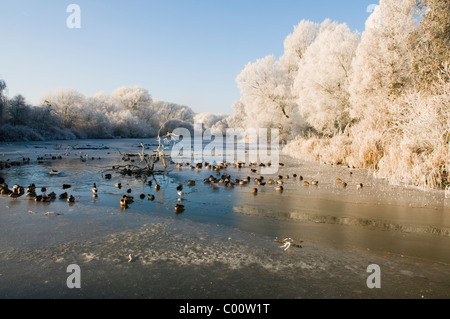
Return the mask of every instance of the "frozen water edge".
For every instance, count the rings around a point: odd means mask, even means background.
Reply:
[[[388,254],[384,255],[373,254],[355,249],[338,249],[305,243],[303,248],[291,248],[287,251],[282,250],[271,238],[256,236],[217,225],[200,225],[190,221],[160,221],[137,229],[113,234],[91,241],[61,244],[53,247],[32,250],[10,249],[2,252],[1,266],[14,265],[13,269],[0,276],[0,297],[5,298],[165,298],[173,299],[184,298],[268,298],[273,299],[322,298],[448,298],[450,271],[448,265]],[[366,266],[373,263],[382,265],[382,289],[369,290],[366,285]],[[66,266],[73,263],[78,264],[82,272],[82,289],[70,290],[65,285],[67,275]],[[132,262],[127,258],[131,254]]]
[[[186,212],[178,216],[174,215],[173,206],[177,198],[175,186],[192,178],[200,181],[212,172],[198,172],[185,169],[171,171],[159,181],[163,187],[154,203],[138,200],[125,213],[118,208],[118,192],[114,187],[117,177],[108,182],[102,179],[101,172],[117,155],[112,147],[108,150],[94,150],[89,155],[103,158],[82,165],[74,160],[78,154],[64,160],[14,168],[1,173],[6,179],[25,185],[30,178],[53,189],[68,179],[71,183],[79,201],[70,208],[65,202],[55,202],[48,206],[0,198],[0,270],[0,296],[5,298],[26,297],[70,298],[74,297],[173,298],[357,298],[399,297],[416,298],[447,297],[449,292],[448,210],[440,192],[423,192],[391,186],[367,176],[367,171],[353,170],[350,176],[348,168],[324,166],[283,158],[286,164],[279,174],[302,174],[305,180],[319,179],[319,186],[304,188],[298,180],[285,180],[285,192],[278,194],[269,186],[261,187],[257,197],[251,193],[252,186],[237,187],[233,190],[220,189],[216,193],[201,182],[187,191]],[[74,262],[81,265],[83,290],[71,291],[66,286],[66,267]],[[382,290],[370,290],[366,287],[367,265],[378,263],[382,270]],[[278,237],[305,241],[303,249],[290,248],[286,253],[273,240]],[[353,186],[342,190],[334,181],[335,177],[347,178],[351,186],[362,181],[366,187],[359,193]],[[32,156],[43,153],[58,153],[66,147],[49,144],[46,149],[27,149]],[[151,191],[134,179],[119,179],[137,193]],[[90,187],[97,181],[102,192],[97,200],[92,200]],[[122,151],[127,145],[131,151],[139,151],[137,142],[120,141]],[[232,176],[254,176],[247,168],[239,171],[230,169]],[[49,167],[59,167],[65,173],[52,177],[48,176]],[[49,210],[63,214],[55,217],[44,216]],[[10,157],[18,148],[14,145],[8,148]],[[135,258],[128,264],[129,253]]]

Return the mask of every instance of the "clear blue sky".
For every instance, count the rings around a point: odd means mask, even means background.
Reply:
[[[363,31],[365,21],[369,15],[366,8],[379,0],[220,0],[131,0],[127,1],[99,0],[0,0],[0,78],[7,82],[10,97],[20,93],[26,97],[28,102],[36,104],[43,94],[62,88],[72,88],[88,96],[104,90],[108,94],[120,86],[140,86],[146,88],[154,98],[191,106],[195,112],[232,113],[232,105],[240,96],[235,79],[248,62],[273,54],[278,57],[282,55],[284,39],[302,19],[320,22],[327,18],[341,23],[346,22],[352,30]],[[70,3],[78,4],[81,9],[81,29],[68,29],[66,23],[69,14],[65,11]]]

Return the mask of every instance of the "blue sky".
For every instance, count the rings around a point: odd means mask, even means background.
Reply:
[[[232,105],[240,96],[235,79],[248,62],[273,54],[278,57],[282,55],[284,39],[302,19],[321,22],[327,18],[342,23],[347,23],[352,30],[363,31],[365,22],[369,15],[367,8],[378,0],[226,0],[135,0],[123,1],[101,0],[0,0],[0,27],[1,33],[0,56],[0,79],[7,81],[9,97],[20,93],[26,97],[28,102],[36,104],[42,95],[63,88],[72,88],[88,96],[104,90],[108,94],[120,86],[140,86],[147,89],[153,97],[190,106],[195,112],[232,113]],[[81,6],[81,29],[69,29],[65,23],[69,15],[66,10],[71,3]]]

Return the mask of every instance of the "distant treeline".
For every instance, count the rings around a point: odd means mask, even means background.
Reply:
[[[177,127],[192,128],[195,120],[203,121],[205,125],[212,125],[226,116],[208,113],[196,114],[190,107],[153,99],[147,90],[139,87],[121,87],[112,92],[110,96],[103,92],[97,94],[91,97],[86,97],[82,94],[72,89],[60,90],[53,94],[49,93],[42,97],[39,106],[31,106],[21,94],[8,99],[5,94],[7,86],[4,80],[0,80],[0,141],[25,141],[58,140],[89,138],[136,138],[155,137],[159,133],[163,134]]]

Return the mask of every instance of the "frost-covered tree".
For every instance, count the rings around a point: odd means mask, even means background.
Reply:
[[[439,90],[435,90],[439,87],[440,80],[450,81],[445,71],[447,66],[450,62],[450,1],[446,0],[423,0],[418,2],[417,9],[424,16],[419,16],[420,20],[419,28],[413,31],[409,39],[409,46],[413,53],[411,56],[411,76],[414,81],[416,90],[425,91],[440,94]]]
[[[397,99],[411,86],[410,69],[410,53],[407,46],[410,35],[417,27],[414,8],[417,0],[381,0],[379,4],[366,22],[366,27],[357,50],[353,66],[354,71],[350,87],[352,110],[352,116],[357,119],[367,119],[372,127],[383,129],[398,115]]]
[[[346,24],[332,23],[327,19],[320,27],[320,31],[313,43],[309,45],[299,61],[298,71],[294,84],[294,91],[297,97],[299,112],[302,118],[319,133],[333,136],[337,130],[342,129],[351,122],[349,114],[350,108],[349,93],[348,89],[352,73],[352,62],[360,39],[359,34],[350,30]]]
[[[84,107],[85,101],[86,99],[84,95],[75,90],[71,89],[63,89],[58,91],[54,94],[49,93],[45,95],[41,98],[41,105],[45,106],[49,106],[61,119],[63,128],[71,129],[75,129],[80,117],[80,113]]]
[[[26,102],[25,98],[19,94],[14,97],[8,101],[7,107],[9,119],[8,121],[11,125],[15,126],[20,125],[27,125],[29,121],[30,115],[30,109]]]
[[[147,90],[143,88],[139,87],[128,87],[124,86],[117,89],[112,92],[112,98],[116,104],[126,110],[134,112],[139,112],[146,108],[148,108],[152,102],[151,96]]]
[[[272,54],[253,63],[247,64],[243,71],[239,74],[236,80],[241,92],[241,101],[245,107],[246,116],[244,126],[255,128],[276,128],[280,129],[280,136],[286,137],[290,134],[289,129],[291,122],[290,117],[295,106],[290,98],[290,82],[286,71]]]
[[[205,112],[205,113],[196,114],[194,118],[195,123],[196,122],[200,122],[203,124],[203,128],[206,129],[212,128],[215,124],[223,120],[229,116],[226,114],[214,114],[209,112]]]
[[[186,106],[160,100],[154,100],[152,107],[156,114],[158,118],[160,125],[165,125],[163,124],[171,120],[177,120],[193,124],[193,120],[195,115],[191,108]]]
[[[289,77],[293,82],[296,78],[299,67],[300,62],[309,46],[314,42],[319,32],[319,24],[306,20],[302,20],[299,24],[294,27],[293,33],[289,34],[286,38],[284,42],[284,54],[280,58],[280,62],[282,67],[286,70]]]

